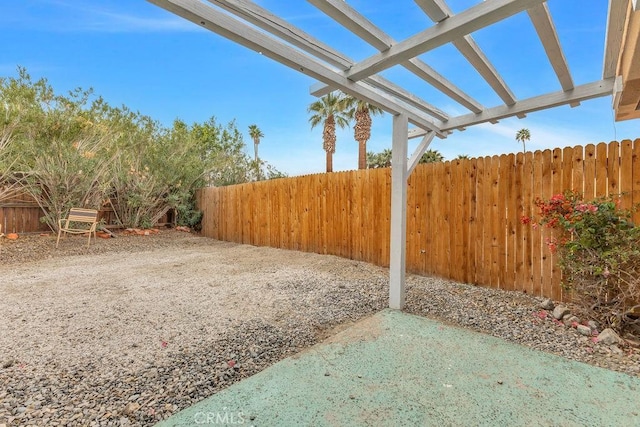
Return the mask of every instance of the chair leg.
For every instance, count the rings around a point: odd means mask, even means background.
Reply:
[[[62,231],[63,230],[59,229],[56,245],[56,248],[58,248],[59,242],[61,235]]]

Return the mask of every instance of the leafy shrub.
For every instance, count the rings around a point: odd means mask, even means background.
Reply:
[[[56,230],[58,226],[58,219],[65,215],[71,207],[101,208],[110,184],[108,170],[113,159],[106,150],[112,141],[113,133],[96,120],[95,111],[88,102],[92,91],[74,90],[66,96],[56,95],[44,78],[34,83],[24,69],[20,69],[18,78],[0,79],[0,102],[4,109],[5,120],[0,125],[5,152],[2,160],[6,163],[5,176],[20,177],[21,190],[31,195],[42,209],[44,215],[42,219],[51,229]]]
[[[170,209],[176,209],[179,221],[194,227],[201,219],[193,206],[194,190],[209,185],[230,185],[256,180],[261,177],[276,178],[284,175],[262,160],[257,168],[246,154],[242,136],[233,121],[224,126],[217,123],[214,117],[203,123],[186,124],[178,119],[168,129],[147,116],[131,111],[126,107],[114,108],[88,90],[77,89],[66,95],[56,94],[45,78],[33,82],[24,68],[19,68],[17,77],[0,78],[0,201],[5,201],[21,193],[30,193],[42,209],[44,222],[56,231],[59,220],[72,207],[101,208],[106,203],[112,203],[117,222],[128,227],[151,227]],[[256,172],[265,166],[266,172]]]
[[[552,252],[557,252],[563,275],[563,285],[568,289],[585,316],[595,319],[602,325],[622,331],[629,328],[637,328],[640,324],[640,227],[635,226],[630,220],[630,212],[619,208],[617,200],[610,197],[602,198],[587,202],[577,193],[568,191],[563,194],[558,194],[547,200],[537,200],[536,204],[540,211],[540,218],[536,224],[560,230],[559,236],[548,240],[547,244]],[[530,222],[529,218],[523,217],[523,223]]]

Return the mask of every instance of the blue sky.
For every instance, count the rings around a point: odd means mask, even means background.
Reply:
[[[126,105],[169,126],[176,117],[188,122],[202,122],[214,115],[222,124],[234,119],[249,143],[247,127],[255,122],[265,135],[260,146],[260,157],[290,175],[324,172],[325,160],[320,127],[310,130],[306,108],[316,99],[308,94],[312,79],[169,13],[143,0],[21,0],[0,2],[0,76],[16,75],[16,66],[25,66],[34,79],[45,76],[59,93],[76,88],[92,88],[112,105]],[[431,146],[450,160],[460,154],[479,156],[516,152],[521,148],[514,140],[517,129],[530,128],[531,140],[526,149],[542,149],[640,137],[640,119],[614,123],[610,96],[582,103],[578,108],[562,107],[530,114],[524,119],[506,119],[495,125],[481,125],[450,135],[446,140],[435,139]],[[526,14],[522,13],[472,35],[519,99],[561,89]],[[592,82],[601,77],[607,9],[607,0],[552,0],[548,3],[576,85]],[[262,0],[257,3],[358,61],[377,52],[342,28],[310,4],[301,0]],[[408,37],[429,26],[430,22],[412,0],[379,1],[349,0],[348,3],[397,40]],[[474,70],[452,46],[447,45],[420,56],[430,65],[487,107],[499,105],[500,100]],[[424,99],[452,115],[465,114],[467,110],[403,69],[395,67],[384,72],[385,77],[408,88]],[[339,132],[333,170],[348,170],[357,168],[357,145],[350,130]],[[375,117],[368,150],[377,152],[391,146],[391,116]],[[449,0],[448,4],[457,14],[480,0]],[[410,151],[418,141],[410,142]]]

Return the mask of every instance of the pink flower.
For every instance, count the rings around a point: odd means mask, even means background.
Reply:
[[[583,203],[576,205],[575,209],[580,212],[589,212],[593,213],[597,212],[598,208],[596,205],[586,203]]]

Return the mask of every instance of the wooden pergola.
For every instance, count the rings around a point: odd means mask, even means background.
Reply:
[[[617,120],[640,117],[640,53],[637,46],[640,23],[640,0],[610,0],[601,79],[575,86],[546,0],[486,0],[456,15],[443,0],[413,0],[432,21],[433,25],[404,40],[395,40],[342,0],[307,0],[313,5],[380,52],[358,62],[249,0],[147,0],[196,24],[281,63],[319,81],[309,89],[313,95],[320,96],[337,89],[375,105],[393,115],[390,274],[390,308],[402,309],[405,301],[405,270],[407,179],[434,137],[446,138],[452,131],[487,122],[494,123],[513,116],[524,117],[527,113],[568,104],[575,107],[582,101],[611,95]],[[472,33],[519,13],[526,13],[533,25],[562,89],[525,99],[518,99],[474,40]],[[500,105],[489,107],[482,105],[417,56],[447,44],[452,44],[477,71],[502,101]],[[383,77],[380,73],[394,66],[403,67],[465,108],[469,113],[452,116],[423,100],[402,86]],[[408,160],[408,139],[423,138]]]

